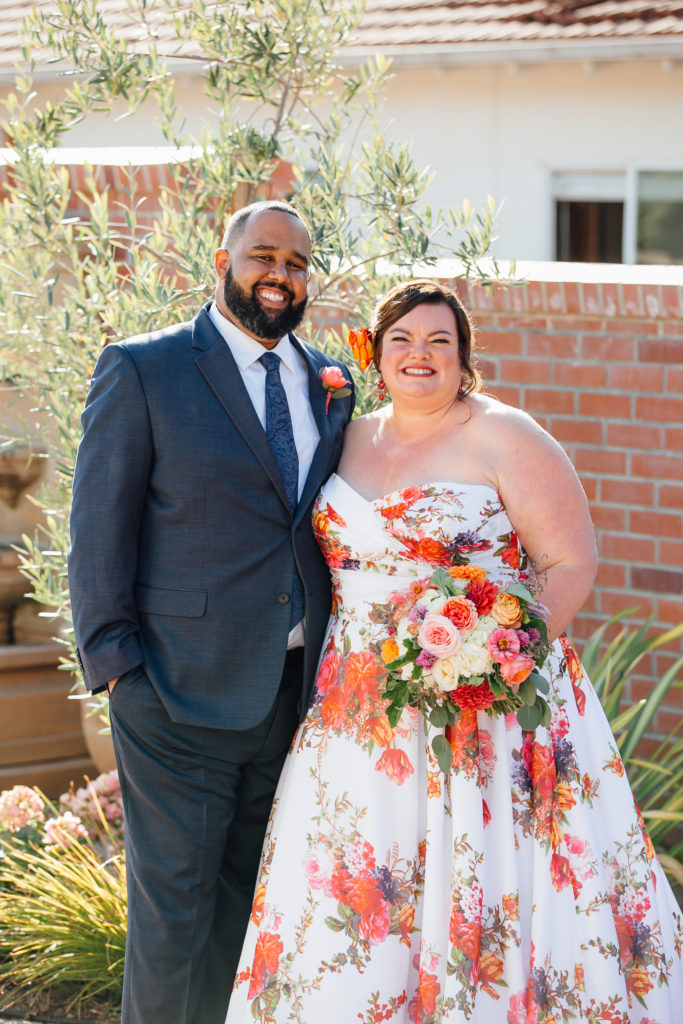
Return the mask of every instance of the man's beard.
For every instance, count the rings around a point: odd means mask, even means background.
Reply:
[[[227,268],[224,286],[224,298],[226,305],[245,330],[256,337],[271,340],[278,339],[296,328],[302,320],[307,302],[307,296],[298,305],[293,302],[294,296],[290,289],[278,286],[272,290],[285,292],[292,301],[281,313],[270,314],[263,310],[256,297],[255,288],[250,293],[244,290],[234,279],[230,267]]]

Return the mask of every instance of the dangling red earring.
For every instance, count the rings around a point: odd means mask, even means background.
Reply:
[[[458,391],[458,397],[463,397],[466,393],[466,383],[465,378],[461,378],[460,385]]]
[[[380,402],[384,402],[387,397],[387,388],[385,382],[383,378],[380,373],[379,378],[377,382],[377,389],[378,395]]]

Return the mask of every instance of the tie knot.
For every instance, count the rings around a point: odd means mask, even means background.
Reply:
[[[259,358],[259,362],[264,366],[267,372],[279,369],[280,358],[275,352],[268,351]]]

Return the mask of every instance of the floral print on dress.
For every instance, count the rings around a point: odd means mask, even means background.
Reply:
[[[478,584],[477,601],[486,603],[486,577],[498,583],[524,578],[531,570],[499,496],[487,485],[423,484],[368,501],[336,475],[323,488],[314,510],[314,528],[332,574],[334,605],[310,709],[293,743],[272,810],[248,931],[226,1024],[381,1024],[675,1024],[683,1004],[683,924],[670,887],[657,861],[600,704],[567,636],[555,641],[543,669],[550,682],[550,724],[531,733],[522,731],[514,715],[492,717],[469,709],[445,730],[453,753],[450,772],[442,773],[431,748],[432,728],[415,709],[407,708],[392,730],[381,697],[387,623],[399,599],[412,600],[438,566]]]

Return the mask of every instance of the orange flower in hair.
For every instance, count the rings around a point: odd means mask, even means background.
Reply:
[[[374,349],[371,330],[365,328],[353,329],[349,330],[347,337],[348,342],[355,358],[359,364],[361,370],[363,371],[369,366],[374,354]]]

